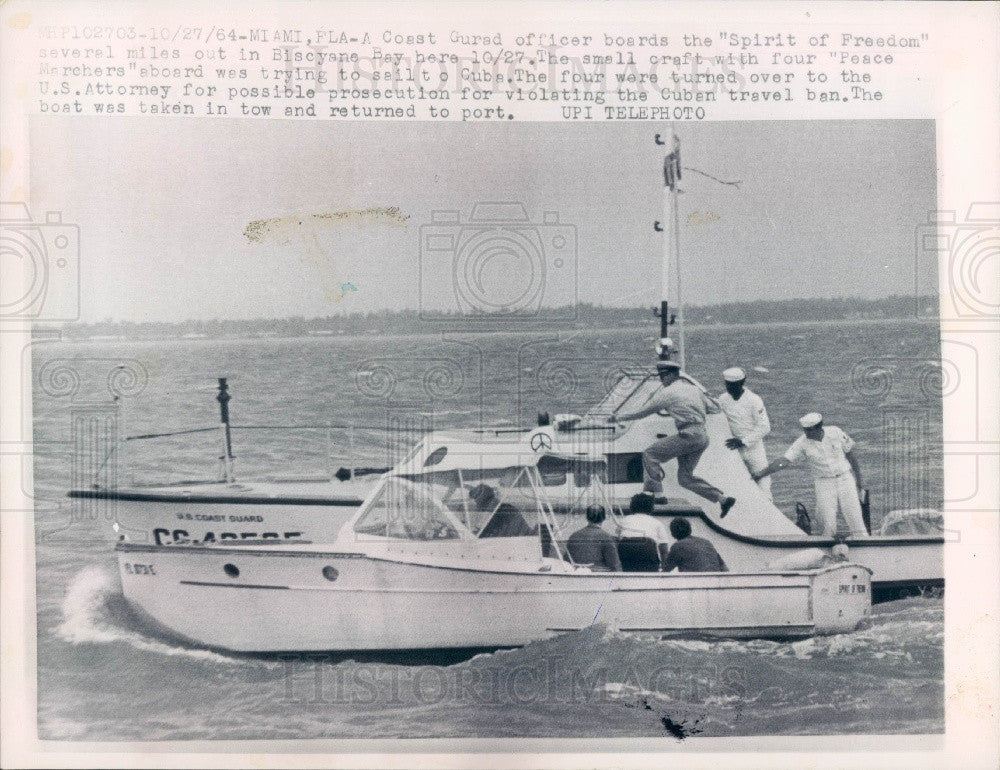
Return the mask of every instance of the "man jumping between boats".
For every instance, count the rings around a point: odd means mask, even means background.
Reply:
[[[657,369],[663,388],[657,393],[639,411],[609,416],[610,422],[622,422],[636,420],[663,411],[669,413],[676,423],[676,434],[659,439],[645,450],[643,457],[645,491],[656,496],[662,494],[664,472],[661,464],[676,458],[678,463],[677,481],[680,486],[710,501],[720,503],[723,518],[737,501],[693,473],[708,444],[708,438],[705,427],[706,415],[719,413],[719,406],[698,387],[682,377],[680,364],[669,360],[657,361]]]

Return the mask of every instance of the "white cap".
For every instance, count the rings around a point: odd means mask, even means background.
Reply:
[[[668,337],[662,337],[658,342],[656,348],[658,354],[662,354],[664,352],[671,352],[676,350],[672,339]]]
[[[731,367],[724,370],[722,374],[725,381],[734,383],[742,381],[746,379],[746,373],[741,367]]]
[[[817,412],[811,412],[801,417],[799,421],[801,426],[804,428],[812,428],[821,424],[823,419],[821,414]]]

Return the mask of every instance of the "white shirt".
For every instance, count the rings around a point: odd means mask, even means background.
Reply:
[[[853,449],[855,443],[846,433],[836,426],[824,426],[824,435],[820,441],[809,439],[803,434],[793,443],[783,457],[790,462],[795,463],[805,458],[809,468],[815,479],[834,478],[852,469],[845,455]]]
[[[742,440],[745,445],[749,446],[759,442],[772,431],[769,419],[763,402],[760,396],[745,387],[743,393],[738,400],[733,398],[728,391],[722,393],[718,398],[719,405],[727,418],[733,435]]]
[[[621,537],[646,537],[652,539],[658,543],[670,543],[671,541],[668,529],[661,520],[647,514],[627,514],[620,518],[620,531],[611,533]]]

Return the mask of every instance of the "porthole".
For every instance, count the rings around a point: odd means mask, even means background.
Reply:
[[[339,574],[338,570],[332,566],[328,565],[323,568],[322,573],[325,578],[330,581],[334,581],[338,578]]]
[[[424,467],[436,465],[442,461],[448,452],[448,446],[442,446],[430,453],[423,463]]]
[[[234,564],[228,563],[224,565],[223,570],[225,574],[232,578],[239,577],[240,571]]]

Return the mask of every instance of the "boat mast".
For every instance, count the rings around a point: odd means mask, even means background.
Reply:
[[[234,482],[232,449],[231,440],[231,431],[228,404],[231,399],[227,384],[227,378],[218,378],[218,394],[216,398],[220,406],[220,424],[222,431],[222,448],[223,454],[219,457],[222,463],[224,476],[227,483]]]
[[[661,285],[660,328],[661,340],[668,337],[671,320],[669,310],[670,271],[675,264],[677,271],[677,320],[679,327],[679,362],[684,369],[685,363],[684,324],[683,305],[681,298],[680,241],[678,186],[681,176],[680,149],[679,137],[674,133],[671,125],[670,152],[664,157],[663,228],[663,252]],[[658,145],[667,144],[657,135],[655,140]]]

